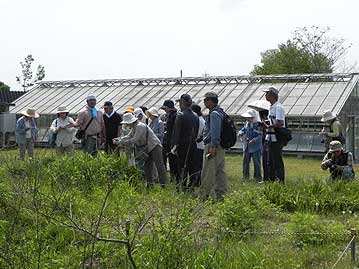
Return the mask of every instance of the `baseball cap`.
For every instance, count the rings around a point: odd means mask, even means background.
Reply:
[[[276,88],[272,86],[262,91],[266,92],[270,92],[273,93],[277,95],[279,94],[279,90]]]

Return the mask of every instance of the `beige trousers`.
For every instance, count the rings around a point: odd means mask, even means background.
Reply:
[[[215,192],[217,199],[222,199],[227,191],[227,181],[225,171],[225,151],[222,147],[218,146],[216,156],[209,159],[205,158],[208,151],[209,145],[206,145],[204,150],[203,167],[201,177],[201,184],[200,195],[203,200],[207,199],[210,195],[213,189]]]

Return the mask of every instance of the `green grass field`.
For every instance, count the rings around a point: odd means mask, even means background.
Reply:
[[[124,159],[101,156],[95,159],[78,154],[73,158],[56,159],[52,150],[37,149],[38,160],[31,162],[16,162],[17,151],[0,151],[0,158],[0,268],[85,268],[126,268],[190,268],[331,268],[350,240],[350,235],[343,235],[353,228],[359,229],[359,221],[357,215],[359,208],[359,181],[327,183],[328,172],[320,170],[320,159],[299,159],[292,157],[285,157],[286,181],[284,185],[276,183],[258,184],[252,180],[242,181],[242,160],[240,156],[227,156],[226,165],[229,193],[223,202],[202,202],[189,193],[178,193],[174,187],[146,189],[136,170],[127,168]],[[335,268],[353,268],[348,251]],[[108,242],[102,239],[115,239]],[[261,232],[275,232],[267,234]],[[120,243],[115,240],[125,241]]]

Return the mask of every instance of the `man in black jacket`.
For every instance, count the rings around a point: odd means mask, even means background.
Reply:
[[[163,160],[166,167],[167,162],[167,158],[169,163],[170,169],[170,174],[172,179],[178,178],[177,177],[177,156],[171,153],[171,145],[177,112],[173,101],[171,100],[165,100],[162,107],[160,109],[164,109],[166,113],[165,118],[163,121],[165,122],[165,133],[163,143]]]
[[[106,101],[103,106],[105,114],[104,112],[103,116],[105,127],[105,152],[109,154],[115,151],[116,145],[113,144],[113,138],[119,137],[120,136],[121,126],[122,117],[115,111],[114,110],[112,102],[108,101]]]
[[[191,96],[187,94],[183,94],[180,98],[180,103],[181,113],[178,113],[176,118],[174,131],[173,136],[173,140],[171,152],[177,154],[177,162],[178,166],[177,183],[179,186],[181,183],[184,188],[191,187],[195,186],[197,178],[196,175],[196,147],[196,140],[198,132],[199,126],[199,120],[197,115],[193,112],[191,108],[192,102]],[[188,175],[190,181],[187,185],[187,179]]]

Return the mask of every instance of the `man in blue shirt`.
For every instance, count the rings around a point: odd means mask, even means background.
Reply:
[[[204,131],[204,142],[205,146],[204,153],[204,160],[201,181],[202,182],[200,194],[202,199],[204,200],[208,198],[213,188],[214,189],[218,200],[222,200],[227,190],[227,181],[225,171],[225,150],[220,146],[221,139],[222,123],[224,116],[223,109],[218,106],[218,95],[212,91],[205,94],[204,104],[209,110],[209,114],[206,119],[206,123]]]

